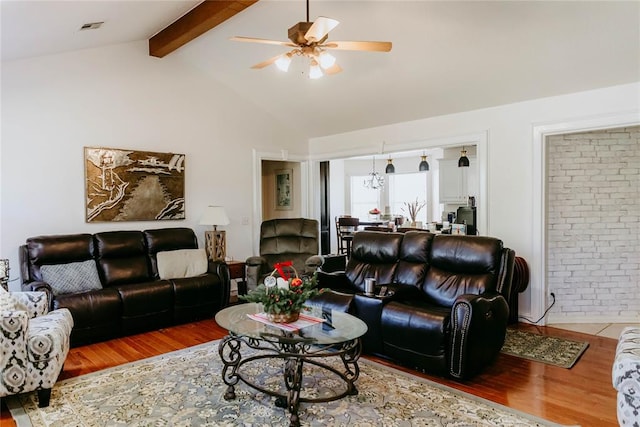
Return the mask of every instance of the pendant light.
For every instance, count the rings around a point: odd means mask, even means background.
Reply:
[[[464,149],[464,145],[463,148],[461,151],[461,156],[458,161],[458,167],[469,167],[470,163],[468,158],[466,155],[467,151]]]
[[[369,175],[364,181],[365,188],[372,189],[378,189],[384,187],[384,177],[375,171],[375,155],[372,161],[373,166],[372,171]]]
[[[387,167],[386,165],[385,172],[387,174],[391,174],[395,173],[395,166],[393,165],[391,157],[389,157]]]
[[[429,164],[427,161],[427,156],[426,156],[423,151],[423,155],[421,157],[421,161],[419,164],[419,171],[429,171]]]

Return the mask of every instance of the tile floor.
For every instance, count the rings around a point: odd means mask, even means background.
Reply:
[[[607,337],[609,338],[618,339],[623,328],[629,326],[638,326],[638,324],[624,323],[586,323],[582,324],[564,323],[559,323],[555,324],[549,324],[546,326],[562,329],[594,335]]]

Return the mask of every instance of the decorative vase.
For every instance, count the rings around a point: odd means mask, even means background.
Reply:
[[[297,321],[300,313],[297,311],[286,313],[267,313],[268,318],[271,322],[278,323],[291,323]]]

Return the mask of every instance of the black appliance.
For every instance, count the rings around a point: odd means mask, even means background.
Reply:
[[[456,220],[456,224],[466,224],[466,235],[477,235],[477,228],[476,207],[460,207],[457,209]]]

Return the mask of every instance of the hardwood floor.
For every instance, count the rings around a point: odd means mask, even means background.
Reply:
[[[519,328],[535,331],[539,333],[589,342],[590,346],[572,369],[565,369],[501,354],[493,365],[481,374],[468,381],[462,382],[418,373],[407,369],[403,370],[536,416],[562,424],[595,427],[617,426],[616,411],[616,393],[611,384],[611,370],[617,340],[553,328],[519,325]],[[222,338],[227,333],[211,319],[138,335],[71,349],[61,379],[78,376],[106,368]],[[2,404],[0,423],[2,427],[15,425],[6,407]],[[391,366],[396,366],[381,359],[369,358]]]

